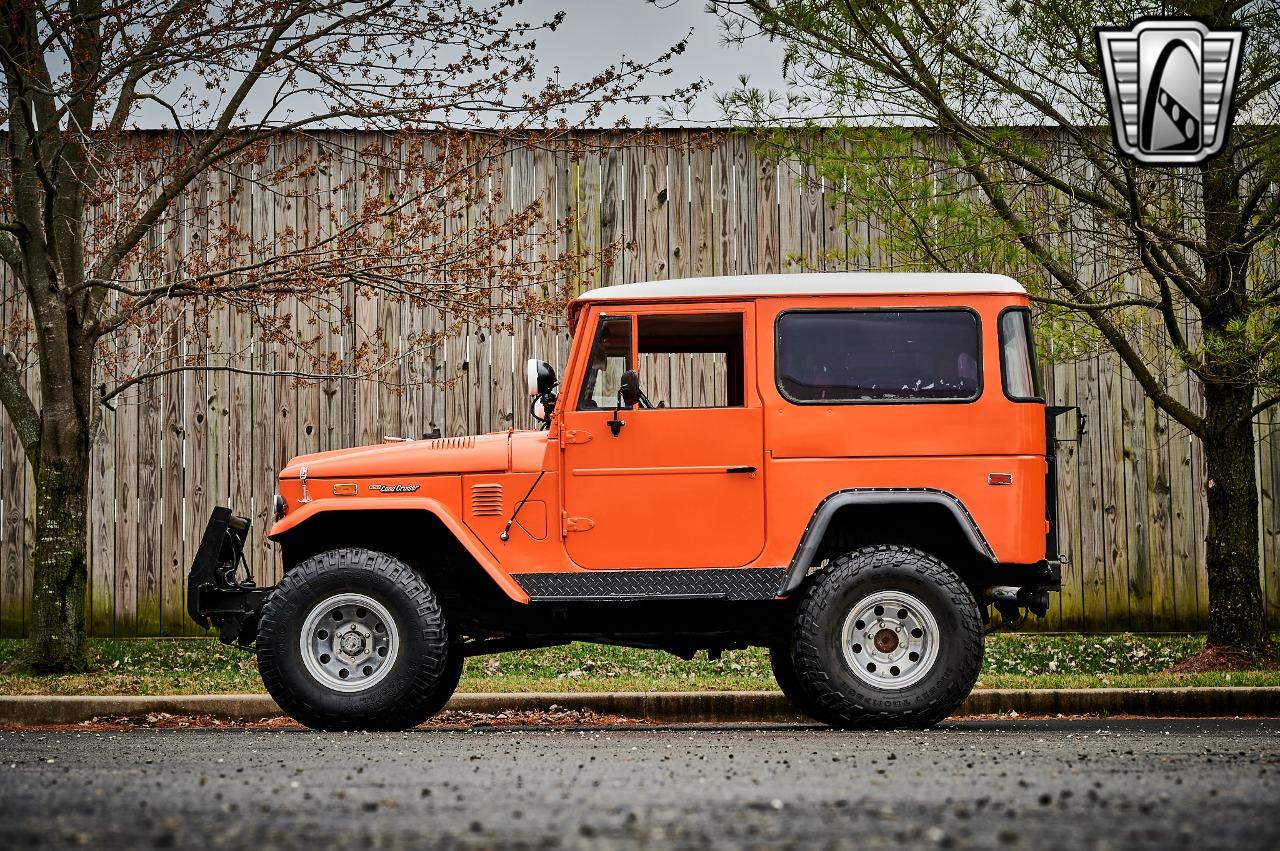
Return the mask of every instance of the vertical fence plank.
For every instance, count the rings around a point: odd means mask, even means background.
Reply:
[[[623,204],[624,156],[617,136],[606,136],[608,146],[601,163],[600,188],[600,245],[602,249],[612,246],[617,250],[616,259],[601,270],[599,284],[603,286],[618,284],[626,281],[623,259],[622,244],[625,240]]]
[[[1151,458],[1155,448],[1148,440],[1148,412],[1145,395],[1137,380],[1125,369],[1120,383],[1123,430],[1120,436],[1123,443],[1125,528],[1124,564],[1127,570],[1127,583],[1122,592],[1129,602],[1130,628],[1136,630],[1149,630],[1152,616],[1153,563],[1151,553],[1152,543],[1152,512],[1157,508],[1154,479],[1157,472]]]
[[[161,502],[159,559],[161,567],[161,603],[160,632],[165,635],[181,634],[185,629],[184,588],[185,584],[184,531],[183,513],[185,488],[183,454],[185,435],[183,425],[183,374],[174,372],[161,380],[162,417],[159,432],[162,448],[159,475],[161,491]],[[181,354],[183,341],[181,330],[176,325],[165,334],[165,346],[170,351]]]
[[[338,232],[349,226],[358,214],[361,195],[362,172],[361,135],[354,133],[343,133],[337,135],[331,172],[334,189],[331,201],[333,205],[332,228]],[[328,390],[332,395],[328,408],[331,419],[328,435],[331,442],[327,448],[335,449],[357,445],[361,434],[358,408],[363,390],[360,382],[337,380],[328,383]],[[354,282],[348,281],[342,285],[339,299],[330,310],[332,326],[338,329],[334,340],[340,371],[348,374],[354,369],[357,347],[360,342],[356,317],[356,292]]]
[[[643,159],[643,173],[642,184],[644,192],[643,205],[644,217],[643,222],[644,236],[642,261],[638,280],[660,280],[668,278],[671,273],[670,251],[671,247],[671,183],[669,179],[669,152],[666,145],[652,145],[639,153]]]
[[[210,466],[207,455],[212,397],[211,374],[199,368],[209,366],[209,338],[213,325],[205,310],[209,301],[203,297],[186,305],[186,323],[196,331],[188,336],[186,354],[195,369],[183,375],[183,403],[182,414],[186,439],[183,452],[184,480],[183,505],[184,552],[193,555],[198,545],[216,499],[209,483]],[[200,177],[195,189],[190,232],[191,252],[198,258],[209,250],[210,223],[208,211],[214,193],[209,175]],[[182,625],[184,634],[198,634],[203,630],[193,621],[184,617]],[[185,574],[181,583],[185,595]]]
[[[759,159],[752,140],[741,136],[732,138],[734,183],[730,215],[736,219],[733,274],[749,274],[763,270],[760,264],[759,241],[762,226],[758,222],[762,202],[758,200],[759,189],[756,181]],[[762,204],[771,214],[776,208],[771,181],[765,192],[768,200]]]
[[[325,226],[319,187],[323,177],[320,169],[322,152],[317,141],[310,136],[301,136],[295,139],[295,153],[302,159],[299,166],[303,173],[294,179],[295,193],[293,209],[299,240],[303,243],[318,239]],[[296,450],[299,454],[318,452],[321,446],[320,418],[323,381],[308,380],[300,383],[296,390],[295,412],[296,428],[295,432]],[[293,304],[295,308],[294,331],[304,340],[325,332],[315,314],[318,306],[296,300]],[[291,365],[297,361],[285,361]]]
[[[802,182],[802,174],[795,163],[781,162],[776,169],[774,228],[776,232],[776,252],[778,259],[777,272],[795,272],[802,270],[797,261],[805,247],[806,188]]]
[[[114,634],[115,590],[116,577],[114,551],[116,514],[114,510],[115,478],[117,466],[115,452],[115,417],[105,412],[96,431],[91,457],[90,512],[90,606],[88,628],[92,636],[109,636]]]
[[[820,258],[824,236],[824,179],[815,166],[810,164],[803,166],[800,174],[802,198],[802,234],[798,252],[806,269],[817,271],[824,269]],[[812,144],[812,140],[806,146],[806,152]]]
[[[1194,629],[1199,618],[1197,601],[1203,539],[1198,536],[1194,466],[1193,439],[1189,432],[1179,425],[1172,425],[1169,446],[1171,474],[1173,536],[1172,540],[1174,595],[1174,628],[1180,630]],[[1175,385],[1176,396],[1185,401],[1186,381]]]
[[[1181,627],[1185,629],[1208,629],[1208,596],[1207,573],[1204,561],[1207,530],[1207,474],[1202,444],[1199,440],[1188,437],[1189,466],[1191,471],[1190,484],[1190,495],[1191,513],[1194,520],[1193,545],[1195,592],[1195,617]],[[1183,322],[1183,333],[1187,343],[1193,350],[1203,343],[1197,324],[1189,317],[1192,308],[1188,306],[1185,310],[1187,315]],[[1188,380],[1186,390],[1189,407],[1196,413],[1202,415],[1204,411],[1204,399],[1202,389],[1198,383]]]
[[[1102,480],[1104,524],[1106,615],[1106,623],[1113,628],[1127,629],[1131,618],[1128,581],[1128,539],[1130,531],[1127,520],[1125,486],[1128,436],[1123,409],[1123,372],[1117,357],[1109,353],[1103,356],[1100,383],[1102,455],[1103,468],[1106,472]]]
[[[429,353],[423,349],[423,340],[425,317],[422,305],[408,297],[402,305],[402,334],[399,340],[392,341],[393,347],[397,348],[400,376],[405,385],[399,399],[401,436],[418,439],[428,430],[425,426]],[[411,139],[405,142],[405,160],[411,163],[417,158],[422,158],[422,167],[409,171],[405,177],[405,184],[400,190],[401,197],[417,199],[411,209],[425,208],[430,199],[422,197],[428,190],[422,172],[431,162],[434,149],[428,140]],[[420,238],[416,247],[420,254],[425,248]]]
[[[1058,530],[1059,548],[1069,556],[1069,562],[1063,566],[1062,589],[1060,595],[1060,629],[1080,629],[1084,622],[1083,593],[1080,489],[1078,472],[1080,443],[1072,438],[1078,438],[1078,425],[1067,417],[1057,422],[1058,431],[1065,439],[1058,441],[1056,448],[1058,463]],[[1053,365],[1055,396],[1055,403],[1066,406],[1079,405],[1076,366],[1075,362],[1060,362]]]
[[[712,196],[712,212],[716,235],[715,242],[714,275],[738,274],[740,269],[737,247],[737,230],[741,221],[735,206],[735,193],[737,184],[734,159],[735,141],[732,137],[722,137],[714,149]]]
[[[848,220],[846,202],[837,185],[824,188],[823,219],[823,239],[821,245],[821,250],[827,259],[820,267],[822,271],[848,271],[854,268],[849,253],[856,249],[851,240],[851,231],[855,230],[855,226]],[[856,230],[865,232],[866,223],[858,223]]]
[[[115,418],[117,435],[115,508],[116,512],[115,537],[115,591],[114,636],[130,636],[136,633],[137,595],[137,558],[138,504],[137,500],[139,387],[135,386],[120,395],[116,413],[107,415]]]
[[[688,132],[681,132],[676,134],[667,155],[668,169],[669,244],[670,262],[669,276],[673,278],[686,278],[691,276],[691,266],[695,256],[690,229],[691,208],[690,161],[690,145]]]
[[[196,370],[183,375],[183,391],[185,402],[182,412],[186,438],[183,454],[184,491],[182,500],[184,549],[183,572],[181,580],[185,608],[185,570],[199,545],[206,524],[215,503],[209,485],[209,465],[207,461],[210,376],[207,372]],[[191,342],[188,354],[195,366],[207,363],[203,339]],[[188,634],[200,632],[200,627],[184,616],[182,632]]]
[[[1087,416],[1088,427],[1081,441],[1079,454],[1081,535],[1080,567],[1083,579],[1083,622],[1086,629],[1093,630],[1104,629],[1107,623],[1106,594],[1106,557],[1103,531],[1104,517],[1103,471],[1101,446],[1104,432],[1099,401],[1099,357],[1091,356],[1084,362],[1084,370],[1077,370],[1077,387],[1078,399]]]
[[[717,225],[713,203],[713,191],[715,158],[719,155],[717,150],[699,134],[697,139],[693,140],[688,155],[689,227],[686,235],[682,234],[682,239],[686,240],[688,258],[687,275],[693,277],[712,276],[715,272],[715,236]]]
[[[1139,400],[1146,412],[1146,440],[1148,456],[1147,501],[1150,523],[1148,558],[1151,566],[1151,618],[1148,628],[1158,631],[1168,631],[1174,629],[1175,615],[1174,598],[1176,593],[1174,574],[1172,499],[1169,428],[1169,418],[1144,395]],[[1167,364],[1161,370],[1162,381],[1168,387],[1168,369]]]
[[[229,376],[229,397],[230,413],[228,421],[229,445],[228,450],[229,472],[229,506],[238,514],[251,514],[255,492],[256,447],[254,441],[258,417],[255,410],[254,386],[260,379],[248,374],[236,373]],[[253,190],[254,182],[261,179],[260,166],[256,164],[244,164],[237,180],[231,214],[236,221],[248,221],[250,225],[244,238],[239,242],[238,250],[249,256],[256,228],[263,227],[262,203]],[[244,310],[230,310],[230,333],[226,348],[237,353],[237,360],[247,357],[251,369],[261,362],[261,349],[255,338],[255,328],[251,318]],[[248,545],[243,554],[256,581],[261,585],[266,578],[260,569],[261,553],[257,546]]]
[[[602,167],[603,159],[597,140],[584,144],[568,158],[569,184],[565,201],[571,210],[570,218],[573,230],[570,236],[569,249],[576,254],[583,255],[586,251],[598,257],[603,245],[607,243],[602,231]],[[580,280],[575,283],[572,295],[577,295],[583,290],[604,284],[604,269],[591,266],[596,261],[589,257],[584,257],[577,262]],[[537,354],[543,361],[549,358]]]
[[[623,151],[622,181],[620,190],[623,213],[622,220],[622,237],[624,245],[620,255],[622,260],[622,280],[627,283],[645,280],[645,210],[646,206],[645,163],[646,147],[638,140],[632,137]]]
[[[318,224],[325,238],[331,239],[342,225],[343,195],[348,177],[348,159],[343,147],[344,135],[317,139],[317,167],[316,176],[321,198],[317,212]],[[319,382],[317,401],[317,451],[326,451],[345,445],[343,395],[343,382],[327,378]],[[330,296],[330,301],[315,306],[314,311],[320,336],[320,352],[330,370],[345,362],[346,355],[345,336],[342,330],[341,302],[337,296]]]
[[[144,386],[139,393],[137,442],[138,446],[137,473],[137,525],[134,531],[137,557],[137,599],[136,632],[141,635],[152,635],[160,632],[162,591],[159,535],[163,533],[160,497],[161,487],[159,462],[162,457],[160,423],[160,382]]]
[[[1265,436],[1259,447],[1264,474],[1260,479],[1262,487],[1261,513],[1262,559],[1262,576],[1264,603],[1268,623],[1274,624],[1280,621],[1280,497],[1280,460],[1277,456],[1277,429],[1280,425],[1277,409],[1273,407],[1260,418],[1259,431]]]

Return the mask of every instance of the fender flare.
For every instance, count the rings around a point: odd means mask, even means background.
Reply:
[[[298,528],[310,520],[336,511],[367,511],[406,510],[421,511],[435,516],[474,559],[481,568],[509,598],[516,602],[527,604],[530,597],[499,564],[494,555],[472,531],[455,517],[440,501],[427,497],[391,497],[381,496],[372,501],[358,499],[342,500],[317,500],[294,510],[276,523],[269,531],[267,537],[273,540]]]
[[[839,509],[852,505],[866,505],[923,504],[943,506],[952,514],[966,538],[979,556],[995,563],[997,558],[969,512],[958,498],[946,491],[930,488],[850,488],[831,493],[819,503],[803,533],[778,594],[783,597],[793,593],[802,585],[831,520]]]

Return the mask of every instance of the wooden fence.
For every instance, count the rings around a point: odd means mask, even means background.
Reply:
[[[263,539],[276,472],[292,455],[379,441],[385,435],[419,435],[437,427],[450,436],[529,425],[520,366],[532,355],[562,365],[569,342],[558,317],[507,316],[515,332],[499,330],[503,322],[464,326],[433,351],[412,354],[401,361],[402,380],[458,378],[447,389],[423,384],[399,392],[380,384],[329,383],[297,385],[287,378],[195,373],[171,375],[119,398],[115,413],[106,413],[92,458],[90,626],[95,635],[140,636],[195,633],[184,612],[184,576],[211,506],[226,503],[252,515],[254,534],[247,555],[259,583],[279,578],[272,546]],[[614,264],[595,273],[601,285],[663,278],[799,270],[802,257],[827,270],[879,267],[871,223],[847,229],[833,194],[797,178],[794,168],[760,159],[747,138],[722,133],[709,145],[638,144],[575,159],[564,150],[520,147],[510,151],[498,172],[513,209],[541,195],[556,215],[573,221],[575,245],[627,244]],[[1062,445],[1061,539],[1072,558],[1049,616],[1029,628],[1156,631],[1202,629],[1206,618],[1204,467],[1199,443],[1146,401],[1136,382],[1108,355],[1045,366],[1046,387],[1055,403],[1082,405],[1090,425],[1082,441]],[[0,636],[20,636],[29,617],[33,487],[15,433],[0,410]],[[1264,594],[1271,623],[1280,624],[1280,458],[1269,420],[1259,423]],[[443,324],[440,315],[390,302],[357,304],[393,340]],[[211,334],[236,335],[236,319],[228,316],[211,322]],[[1185,381],[1172,384],[1180,399],[1198,405],[1196,390]],[[334,134],[352,150],[362,144],[360,134]],[[852,249],[853,260],[837,264],[820,258]],[[683,130],[665,139],[682,142]]]

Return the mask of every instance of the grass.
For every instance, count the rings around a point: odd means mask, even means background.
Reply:
[[[1159,672],[1202,649],[1203,635],[1049,635],[1005,633],[989,636],[979,688],[1044,688],[1230,686],[1280,685],[1280,670],[1164,674]],[[763,690],[776,688],[764,649],[732,651],[712,662],[702,654],[688,662],[664,653],[586,644],[469,658],[460,688],[461,692]],[[223,645],[214,639],[187,639],[95,639],[90,642],[91,671],[82,675],[41,677],[3,671],[6,664],[17,658],[23,644],[17,640],[0,640],[0,694],[176,694],[262,692],[252,654]]]

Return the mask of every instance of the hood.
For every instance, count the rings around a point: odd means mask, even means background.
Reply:
[[[308,478],[361,478],[374,476],[389,477],[474,472],[508,471],[510,467],[510,451],[511,431],[493,434],[387,443],[297,456],[280,472],[280,479],[298,478],[302,466],[308,467]]]

